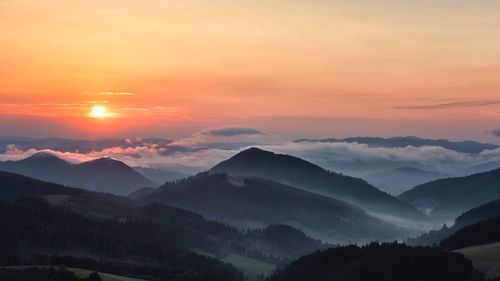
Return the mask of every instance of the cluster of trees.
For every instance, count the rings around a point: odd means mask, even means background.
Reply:
[[[141,221],[129,221],[121,222],[110,219],[92,219],[75,214],[62,209],[50,207],[46,201],[35,198],[27,198],[14,203],[0,202],[0,247],[3,253],[19,254],[35,253],[39,251],[51,253],[81,252],[83,256],[96,256],[105,259],[128,260],[160,266],[175,276],[184,272],[192,271],[196,273],[214,275],[219,280],[238,280],[242,279],[241,273],[231,266],[214,259],[194,254],[175,244],[180,238],[178,233],[164,233],[155,229],[154,225]]]
[[[97,272],[90,273],[88,277],[84,278],[80,278],[76,276],[73,272],[67,271],[65,267],[63,266],[57,268],[51,267],[40,267],[36,267],[14,268],[4,268],[0,269],[0,280],[5,281],[48,281],[46,280],[55,281],[100,281],[102,280]]]
[[[351,281],[370,281],[374,280],[395,281],[478,281],[485,280],[484,275],[474,270],[470,261],[460,254],[444,251],[438,248],[422,247],[411,247],[394,242],[385,244],[373,243],[362,247],[352,246],[339,247],[317,252],[300,258],[268,278],[268,281],[301,281],[305,280],[312,281],[340,280]]]
[[[459,230],[455,233],[449,237],[440,242],[440,246],[446,249],[454,250],[471,246],[484,244],[496,242],[500,242],[500,216],[495,218],[486,220],[463,228]]]

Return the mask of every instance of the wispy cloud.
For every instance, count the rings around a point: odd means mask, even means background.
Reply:
[[[124,92],[113,92],[110,91],[106,92],[102,92],[98,93],[101,95],[110,96],[134,96],[135,94],[136,93]]]
[[[202,134],[217,137],[231,137],[245,135],[265,135],[267,134],[259,130],[253,128],[239,127],[227,127],[225,128],[220,128],[212,129],[202,132]]]
[[[468,101],[453,102],[445,103],[430,104],[420,105],[414,105],[398,106],[394,108],[399,109],[406,109],[423,110],[446,109],[458,108],[475,107],[482,107],[487,106],[496,105],[500,104],[500,100],[470,100]]]

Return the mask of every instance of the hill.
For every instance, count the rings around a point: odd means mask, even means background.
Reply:
[[[497,242],[500,242],[500,217],[495,217],[497,218],[490,219],[471,225],[465,227],[459,230],[449,237],[440,242],[440,246],[444,248],[454,250],[468,247],[473,246],[480,245]]]
[[[436,180],[422,185],[417,186],[410,190],[399,195],[398,198],[413,205],[420,210],[425,210],[434,219],[438,221],[449,221],[466,211],[496,199],[500,199],[500,189],[498,184],[500,181],[500,169],[492,171],[463,177]]]
[[[154,186],[155,184],[138,172],[128,166],[124,163],[110,158],[102,158],[78,164],[69,163],[52,154],[44,153],[39,153],[18,161],[8,161],[0,163],[0,170],[21,174],[29,177],[70,186],[76,186],[91,190],[103,192],[107,192],[120,195],[125,195],[137,189],[148,186]]]
[[[409,190],[413,187],[424,183],[442,178],[452,177],[450,175],[444,174],[438,172],[428,171],[412,167],[398,167],[400,168],[391,169],[366,175],[361,177],[371,184],[391,194],[396,195]]]
[[[320,233],[328,237],[329,242],[345,243],[351,241],[365,241],[373,239],[391,239],[401,235],[400,231],[391,225],[383,222],[368,215],[361,209],[348,203],[271,181],[258,178],[248,178],[218,174],[210,174],[206,172],[180,181],[166,184],[143,197],[136,199],[139,204],[146,204],[154,202],[167,204],[191,210],[200,213],[209,218],[230,223],[242,227],[252,227],[278,223],[294,225],[311,234]]]
[[[381,191],[363,180],[328,171],[318,166],[299,158],[287,155],[273,153],[256,148],[251,148],[237,154],[231,158],[216,165],[210,171],[211,174],[218,173],[225,173],[237,176],[265,178],[274,181],[289,185],[311,192],[345,201],[361,207],[367,211],[387,217],[400,217],[413,220],[426,220],[426,217],[411,206],[386,193]]]
[[[499,199],[480,206],[472,209],[462,214],[455,219],[454,224],[450,227],[445,226],[438,230],[431,231],[427,233],[411,239],[408,239],[406,242],[412,245],[438,245],[440,241],[444,240],[459,230],[467,226],[483,221],[491,219],[496,217],[500,217],[500,199]]]
[[[398,243],[386,244],[373,243],[362,247],[350,246],[329,249],[301,257],[270,277],[268,281],[300,281],[304,280],[313,281],[341,280],[348,281],[369,281],[373,280],[396,281],[404,280],[409,281],[477,281],[484,280],[483,276],[475,271],[470,261],[460,254],[444,251],[438,248],[420,247],[409,247]]]
[[[34,200],[52,212],[61,212],[62,216],[75,216],[75,221],[83,220],[89,224],[89,230],[79,230],[80,226],[66,225],[70,229],[84,235],[96,236],[95,242],[102,241],[97,234],[88,233],[96,227],[113,226],[125,232],[137,241],[157,242],[161,247],[172,247],[184,251],[193,252],[192,249],[198,249],[209,256],[222,260],[231,255],[240,256],[276,266],[299,256],[326,247],[320,241],[312,239],[297,229],[282,225],[275,225],[253,230],[241,231],[226,224],[208,220],[196,213],[170,206],[158,204],[147,204],[139,207],[129,198],[62,186],[57,184],[45,182],[6,172],[0,172],[0,203],[18,205],[18,200]],[[77,251],[80,255],[105,258],[105,253],[97,253],[89,240],[87,244],[71,243],[71,247],[66,243],[57,253],[63,253],[68,250],[74,255],[80,244],[81,249]],[[6,230],[6,225],[30,224],[30,220],[22,219],[22,210],[20,216],[15,216],[13,212],[5,211],[0,222],[0,229]],[[42,247],[34,247],[28,244],[21,252],[28,256],[30,251],[42,250],[47,254],[55,253]],[[39,224],[42,237],[54,231],[51,226],[47,229],[41,226],[45,218],[41,218]],[[13,239],[17,239],[22,230],[19,227],[18,232],[12,230]],[[37,219],[37,215],[45,216],[43,212],[35,212],[31,221]],[[6,245],[16,245],[15,240],[7,240]],[[28,236],[29,240],[33,238],[30,231],[20,237]],[[120,259],[113,255],[107,258]],[[124,239],[113,235],[114,239]],[[131,256],[125,260],[130,263]],[[13,252],[18,253],[17,247]],[[66,239],[64,235],[59,239]],[[137,257],[141,261],[145,258]],[[49,207],[45,201],[50,202]],[[121,247],[117,241],[117,247]],[[75,266],[81,266],[78,262]],[[64,234],[61,230],[56,231]]]

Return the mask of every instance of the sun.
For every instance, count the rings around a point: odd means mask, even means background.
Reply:
[[[100,119],[109,117],[112,115],[111,113],[107,111],[106,107],[105,107],[101,105],[94,105],[91,109],[89,116],[93,118],[98,118]]]

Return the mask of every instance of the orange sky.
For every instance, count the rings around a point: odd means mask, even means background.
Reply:
[[[165,136],[190,133],[207,127],[244,125],[292,136],[393,135],[412,134],[437,137],[468,138],[499,141],[484,132],[500,126],[500,2],[459,0],[425,1],[368,0],[356,1],[224,1],[86,0],[0,0],[0,127],[2,135],[28,135],[109,136],[144,135]],[[87,115],[94,104],[103,104],[114,114],[111,118],[95,120]]]

